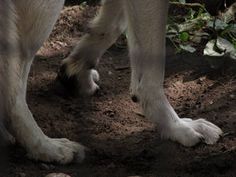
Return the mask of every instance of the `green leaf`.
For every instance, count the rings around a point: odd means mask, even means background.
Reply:
[[[180,32],[179,39],[183,42],[184,42],[188,41],[190,36],[189,36],[188,32],[182,32],[181,34]]]

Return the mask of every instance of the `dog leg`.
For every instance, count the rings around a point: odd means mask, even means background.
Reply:
[[[26,102],[26,91],[28,75],[33,58],[36,52],[50,33],[62,7],[65,0],[52,0],[48,1],[40,0],[24,0],[22,1],[15,1],[11,10],[11,18],[17,17],[9,21],[12,23],[8,30],[9,36],[13,36],[9,45],[6,55],[8,57],[1,57],[0,64],[2,66],[4,75],[4,82],[0,82],[0,87],[3,87],[4,94],[5,98],[3,99],[4,111],[10,123],[10,128],[17,141],[27,150],[29,157],[47,162],[57,162],[63,164],[68,163],[75,159],[82,160],[84,157],[84,147],[67,139],[54,139],[50,138],[44,134],[35,121],[30,111]]]
[[[169,103],[164,93],[163,84],[164,79],[165,57],[165,28],[167,19],[168,1],[160,0],[127,0],[125,13],[128,19],[128,40],[130,51],[132,73],[131,80],[131,92],[140,102],[144,111],[144,114],[153,121],[157,123],[163,137],[176,141],[186,146],[193,146],[202,140],[209,144],[215,143],[219,138],[222,133],[221,129],[209,122],[203,119],[194,120],[190,119],[180,119]]]
[[[73,51],[66,59],[62,61],[62,65],[59,73],[58,78],[61,82],[71,93],[83,95],[90,95],[94,94],[99,87],[96,82],[99,80],[99,76],[98,72],[94,69],[97,64],[99,59],[103,54],[116,40],[125,29],[126,27],[123,10],[123,0],[104,0],[101,8],[98,15],[91,24],[89,33],[84,36],[79,42]]]
[[[13,3],[7,0],[3,0],[1,1],[0,10],[0,27],[1,25],[0,34],[0,144],[5,144],[3,145],[10,144],[14,144],[15,141],[13,136],[9,133],[6,127],[7,119],[7,117],[4,103],[6,102],[6,92],[7,88],[6,87],[6,83],[7,73],[3,72],[6,70],[6,65],[7,65],[4,61],[12,56],[11,49],[13,39],[14,33],[13,31],[15,30],[14,23],[15,16],[12,13],[12,9],[14,8]]]

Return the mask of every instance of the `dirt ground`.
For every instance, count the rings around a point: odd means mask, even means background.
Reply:
[[[49,40],[38,53],[32,67],[29,79],[27,100],[30,108],[39,125],[49,137],[65,137],[83,144],[90,149],[85,160],[82,164],[72,164],[64,166],[53,164],[46,164],[29,160],[26,156],[25,150],[17,145],[10,146],[8,164],[4,174],[0,172],[0,177],[42,177],[51,172],[62,172],[75,177],[129,177],[133,176],[152,177],[236,177],[236,69],[236,62],[225,59],[213,69],[204,57],[190,54],[176,55],[168,49],[167,53],[167,59],[165,88],[168,98],[180,117],[204,118],[213,122],[223,129],[224,135],[216,145],[209,145],[201,144],[192,148],[186,148],[176,143],[160,139],[158,131],[152,123],[142,116],[139,106],[131,101],[129,93],[130,70],[126,47],[121,39],[107,51],[102,58],[98,67],[101,77],[100,85],[101,89],[96,95],[90,98],[72,98],[64,95],[56,89],[54,83],[61,60],[67,56],[68,52],[87,29],[87,21],[94,16],[97,7],[75,6],[65,8]]]

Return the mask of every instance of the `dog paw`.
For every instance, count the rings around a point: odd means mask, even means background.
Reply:
[[[31,152],[28,154],[29,158],[46,162],[55,162],[61,164],[65,164],[69,163],[73,161],[78,162],[82,162],[85,157],[85,147],[77,143],[64,138],[62,139],[55,139],[49,138],[47,137],[45,141],[40,143],[37,147],[33,147]]]
[[[86,74],[82,74],[78,76],[79,88],[79,94],[82,95],[89,96],[94,95],[99,89],[99,85],[98,87],[97,83],[99,80],[99,74],[96,69],[92,69],[88,71],[87,72]]]
[[[81,71],[72,75],[67,73],[67,65],[65,64],[63,64],[60,69],[57,76],[56,81],[56,87],[62,87],[65,92],[69,95],[78,96],[90,96],[94,94],[99,90],[99,85],[98,87],[97,83],[99,80],[99,73],[94,69],[84,70],[86,71]]]
[[[183,118],[176,122],[171,126],[170,131],[164,131],[162,135],[165,137],[178,142],[183,145],[188,147],[193,146],[199,143],[200,142],[204,142],[207,144],[215,144],[222,134],[223,133],[221,129],[212,123],[204,119],[193,120],[188,118]]]

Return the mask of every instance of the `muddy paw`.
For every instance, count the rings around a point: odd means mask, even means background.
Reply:
[[[69,76],[66,71],[66,66],[64,63],[60,68],[58,73],[57,76],[55,83],[57,91],[61,93],[61,92],[65,92],[69,95],[73,95],[74,96],[78,94],[77,89],[78,91],[78,87],[77,83],[78,85],[77,76],[75,75]],[[59,90],[60,88],[60,92]]]
[[[63,87],[63,89],[68,95],[77,96],[90,96],[97,92],[99,89],[99,85],[98,87],[97,83],[99,80],[99,75],[97,71],[93,69],[85,70],[86,71],[81,71],[75,74],[71,75],[67,74],[67,68],[66,64],[63,64],[60,69],[57,76],[56,81],[56,87]]]

